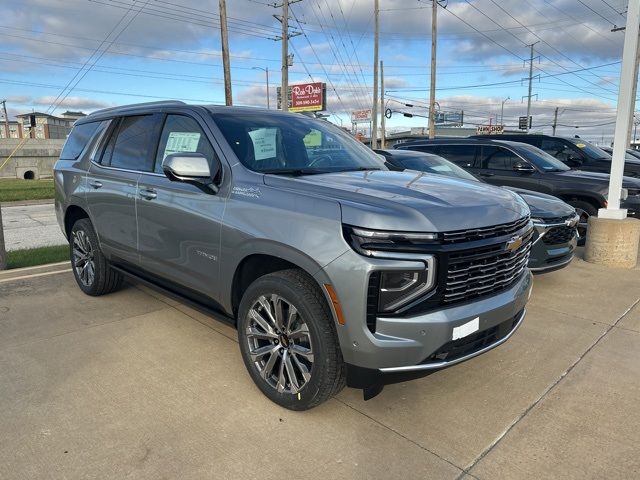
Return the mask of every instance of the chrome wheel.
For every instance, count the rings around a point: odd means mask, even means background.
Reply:
[[[262,378],[272,387],[280,393],[296,394],[310,381],[314,358],[312,343],[308,326],[296,308],[289,301],[278,295],[273,294],[269,296],[261,295],[249,310],[246,331],[246,339],[248,343],[250,357]]]
[[[73,266],[77,277],[85,287],[89,287],[94,284],[95,274],[95,266],[94,253],[90,242],[86,234],[83,230],[77,230],[73,232],[72,238]]]
[[[576,212],[579,216],[579,220],[577,225],[578,239],[582,239],[586,238],[587,228],[588,224],[588,220],[590,216],[590,214],[584,210],[579,208],[575,208]]]

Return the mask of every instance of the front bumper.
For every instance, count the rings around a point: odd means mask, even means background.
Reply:
[[[621,202],[621,208],[627,209],[627,213],[628,217],[636,218],[640,218],[640,196],[635,195],[633,196],[629,196],[628,198]]]
[[[535,274],[551,272],[565,267],[572,261],[574,252],[577,246],[577,234],[574,229],[578,221],[578,217],[559,223],[534,224],[535,232],[533,243],[528,264],[529,269]],[[554,229],[566,229],[573,228],[574,232],[568,241],[554,241],[559,236],[554,234]]]
[[[343,358],[352,371],[363,370],[381,373],[434,370],[443,368],[483,353],[486,347],[493,348],[500,343],[491,342],[469,355],[465,354],[463,358],[434,364],[426,361],[454,338],[454,330],[477,319],[477,332],[484,332],[515,318],[519,324],[532,287],[532,276],[527,269],[507,288],[497,293],[468,302],[442,307],[423,313],[412,315],[377,316],[375,333],[368,330],[366,322],[367,281],[370,272],[377,269],[402,269],[419,268],[418,261],[386,260],[364,257],[350,251],[323,269],[337,292],[346,323],[337,327]],[[354,278],[363,278],[362,282],[354,282]]]

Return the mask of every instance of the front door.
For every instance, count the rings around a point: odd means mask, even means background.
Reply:
[[[483,145],[480,149],[480,157],[478,163],[479,168],[475,173],[488,183],[501,186],[508,186],[532,190],[536,191],[540,188],[537,169],[532,173],[527,173],[516,171],[514,167],[518,164],[524,164],[531,165],[510,150],[501,146],[491,145]]]
[[[194,117],[181,114],[168,114],[161,132],[153,171],[141,175],[138,187],[138,237],[142,268],[172,282],[215,298],[217,294],[220,254],[221,223],[226,198],[206,192],[193,185],[170,181],[162,172],[162,162],[168,154],[182,152],[202,153],[211,163],[220,161],[199,120]]]

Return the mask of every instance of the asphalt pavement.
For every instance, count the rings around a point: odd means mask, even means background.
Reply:
[[[53,202],[42,204],[12,204],[2,206],[2,221],[4,228],[5,246],[8,251],[66,244],[67,242],[57,223]]]
[[[640,399],[640,270],[613,270],[576,260],[568,269],[535,278],[534,291],[523,326],[506,344],[476,359],[416,381],[389,386],[377,397],[365,403],[359,391],[348,389],[316,409],[306,412],[289,412],[269,402],[252,383],[241,360],[234,329],[137,284],[102,298],[87,297],[76,287],[68,264],[0,273],[0,459],[0,479],[65,478],[304,479],[532,479],[639,478]]]

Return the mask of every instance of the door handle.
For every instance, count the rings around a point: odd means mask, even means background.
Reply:
[[[97,189],[101,188],[104,185],[99,181],[92,180],[94,181],[90,181],[89,184],[92,188]]]
[[[496,174],[485,172],[484,173],[480,173],[478,174],[482,177],[491,177],[495,175]]]
[[[143,198],[148,200],[152,200],[156,198],[157,198],[157,192],[153,189],[150,188],[140,189],[139,195]]]

